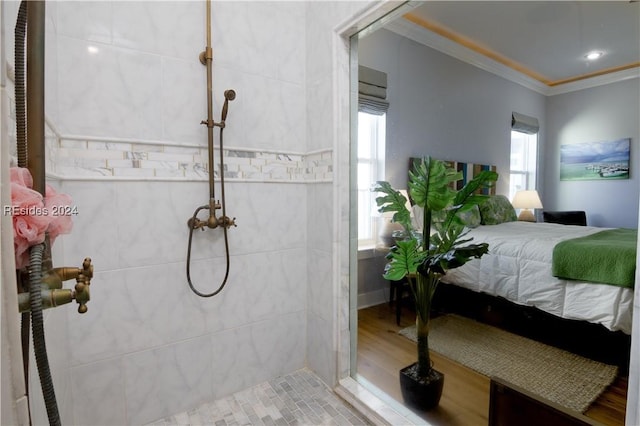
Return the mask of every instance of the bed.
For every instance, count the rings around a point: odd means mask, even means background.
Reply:
[[[442,281],[471,290],[501,297],[517,304],[531,306],[559,317],[601,324],[614,332],[619,330],[627,334],[631,332],[633,297],[633,287],[559,278],[552,275],[552,259],[555,246],[560,242],[599,233],[604,228],[546,223],[535,223],[508,220],[500,223],[476,226],[470,230],[469,237],[473,237],[475,242],[488,242],[489,253],[458,268],[448,271]]]
[[[627,287],[589,280],[559,278],[554,275],[553,253],[558,244],[599,233],[606,229],[598,227],[517,221],[516,212],[507,197],[495,194],[495,186],[480,191],[489,198],[480,204],[476,211],[468,212],[463,219],[470,229],[468,237],[473,237],[475,243],[488,242],[490,251],[480,259],[475,259],[460,267],[447,272],[442,281],[473,291],[503,298],[516,304],[534,307],[558,317],[600,324],[612,331],[621,331],[630,336],[631,331],[635,273],[635,261],[637,242],[637,229],[633,245],[633,258],[629,263],[631,284]],[[463,177],[457,184],[457,190],[483,170],[496,170],[495,166],[447,161],[449,166],[462,173]],[[412,216],[414,229],[421,229],[423,210],[413,205]],[[409,163],[410,171],[419,158],[410,158]]]

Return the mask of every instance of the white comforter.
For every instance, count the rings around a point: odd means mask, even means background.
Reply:
[[[475,259],[459,268],[449,271],[442,281],[476,291],[502,297],[519,304],[537,307],[546,312],[568,319],[582,320],[601,324],[614,331],[620,330],[630,335],[632,319],[633,290],[617,286],[559,279],[551,275],[552,252],[556,243],[564,240],[588,235],[603,230],[601,228],[543,223],[509,222],[498,225],[480,226],[471,230],[469,236],[474,238],[474,242],[488,242],[490,251],[480,259]]]

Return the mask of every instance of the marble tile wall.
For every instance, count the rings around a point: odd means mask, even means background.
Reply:
[[[72,354],[71,347],[67,344],[69,337],[69,318],[66,311],[77,312],[77,304],[74,303],[57,309],[48,309],[43,312],[45,331],[45,338],[47,350],[47,355],[51,371],[60,418],[63,423],[70,423],[73,416],[73,399],[71,393],[71,377],[69,360]],[[33,424],[49,424],[48,420],[37,367],[32,340],[30,344],[29,382],[31,411]],[[52,255],[55,261],[63,258],[62,244],[54,244],[52,248]],[[47,184],[60,188],[61,182],[51,179],[47,179]],[[71,288],[75,281],[66,282],[65,288]],[[60,263],[55,263],[55,266],[67,266]],[[81,266],[77,264],[68,266]]]
[[[238,227],[229,230],[230,272],[226,288],[215,298],[202,299],[190,292],[185,275],[188,230],[186,223],[196,207],[206,203],[207,184],[203,182],[107,182],[63,181],[63,191],[73,195],[78,210],[73,233],[62,238],[65,260],[80,259],[91,255],[96,269],[88,312],[80,317],[70,311],[71,372],[76,424],[139,424],[178,412],[304,366],[306,350],[306,189],[304,184],[227,183],[227,212],[237,218]],[[222,232],[218,229],[195,233],[192,247],[191,276],[194,284],[200,291],[211,292],[223,281],[225,266]],[[299,206],[290,200],[300,200]]]
[[[225,133],[227,213],[237,218],[238,227],[229,230],[230,270],[227,286],[217,298],[200,299],[189,291],[184,273],[188,234],[186,223],[197,206],[208,203],[205,167],[206,129],[198,123],[206,117],[205,70],[197,58],[204,45],[204,2],[57,2],[48,9],[48,36],[56,41],[47,78],[52,87],[46,109],[59,138],[48,141],[48,169],[60,182],[60,190],[71,195],[78,210],[72,234],[60,238],[61,262],[72,265],[90,255],[96,268],[88,312],[80,317],[73,308],[64,311],[69,355],[62,370],[68,383],[66,397],[74,402],[69,424],[143,424],[202,404],[305,366],[307,346],[307,185],[333,181],[331,145],[312,151],[306,144],[305,3],[213,2],[214,112],[219,114],[223,89],[234,88],[238,97],[230,104]],[[223,233],[219,230],[194,234],[191,276],[200,291],[213,291],[222,281],[225,268]]]
[[[61,134],[87,135],[104,137],[171,141],[175,143],[206,145],[206,128],[199,123],[206,118],[206,71],[197,57],[204,48],[205,2],[105,2],[61,2],[57,3],[58,67],[66,71],[57,75],[58,92],[65,92],[49,107]],[[238,97],[230,103],[225,138],[234,146],[290,152],[306,152],[305,131],[304,42],[305,4],[285,2],[214,2],[212,8],[213,82],[214,116],[219,119],[224,90],[234,88]]]
[[[334,157],[333,182],[325,185],[309,186],[309,212],[316,212],[323,206],[332,206],[325,216],[319,218],[332,232],[326,233],[323,227],[314,226],[314,218],[310,215],[308,224],[309,254],[309,276],[315,278],[308,284],[309,315],[307,348],[309,366],[327,383],[332,386],[349,373],[349,216],[350,159],[349,114],[349,43],[337,32],[344,22],[367,7],[370,2],[307,2],[307,13],[309,17],[306,35],[307,51],[314,54],[306,56],[308,97],[306,106],[308,115],[307,138],[309,149],[319,149],[331,147]]]
[[[73,401],[71,393],[69,361],[71,353],[68,342],[68,325],[66,312],[62,309],[56,310],[50,309],[43,312],[47,352],[50,367],[52,371],[52,378],[61,421],[66,424],[71,422],[73,411]],[[41,389],[32,341],[29,348],[29,377],[28,386],[30,390],[30,401],[32,420],[34,424],[44,424],[48,423],[44,400]],[[7,140],[2,142],[8,144],[9,161],[10,167],[17,166],[17,150],[15,89],[12,78],[6,80],[6,91],[8,98],[9,115],[7,122]],[[13,30],[19,2],[5,2],[4,7],[4,24]],[[56,136],[54,132],[49,126],[45,126],[45,136],[46,144],[50,145],[56,141]],[[61,261],[63,257],[61,245],[57,244],[52,247],[52,255],[57,261]],[[60,188],[60,180],[47,178],[47,184]],[[47,38],[50,48],[55,49],[55,38],[48,33]],[[10,47],[13,53],[13,31],[11,31],[10,44],[5,44],[6,48]],[[13,56],[7,59],[13,65]],[[52,151],[48,151],[46,156],[50,156]],[[62,266],[59,262],[55,266]],[[75,310],[73,306],[69,309]]]

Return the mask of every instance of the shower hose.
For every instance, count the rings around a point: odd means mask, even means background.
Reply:
[[[194,224],[198,214],[201,210],[210,209],[210,205],[204,205],[197,208],[194,213],[191,220],[189,221],[190,225],[186,265],[186,272],[188,284],[191,290],[197,295],[201,297],[211,297],[220,293],[226,284],[228,279],[230,263],[229,254],[228,231],[228,227],[226,223],[226,210],[224,178],[223,149],[223,133],[224,127],[220,127],[220,174],[221,196],[223,221],[222,225],[224,237],[226,265],[224,279],[218,289],[210,293],[203,293],[196,289],[192,282],[190,274],[191,253],[193,232],[195,228]],[[209,172],[213,175],[213,169]],[[209,213],[214,215],[215,211]]]
[[[44,242],[30,248],[29,280],[30,308],[35,358],[40,380],[48,418],[51,426],[56,426],[61,425],[55,393],[48,360],[45,339],[42,300],[42,265],[44,249]]]
[[[40,380],[46,409],[50,424],[56,426],[61,424],[46,350],[41,289],[42,271],[42,262],[44,250],[44,244],[40,244],[30,248],[29,283],[30,305],[31,316],[26,312],[22,314],[23,365],[25,376],[25,394],[29,396],[28,376],[29,354],[29,323],[31,323],[35,358]],[[22,1],[19,7],[15,30],[15,42],[14,46],[15,64],[15,80],[16,126],[18,167],[27,167],[26,118],[25,67],[25,45],[27,22],[27,1]]]

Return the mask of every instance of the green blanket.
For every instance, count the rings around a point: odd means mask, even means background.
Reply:
[[[554,247],[552,265],[552,275],[561,278],[604,283],[629,288],[634,288],[637,241],[637,229],[612,229],[602,231],[588,236],[567,240],[559,243]]]

